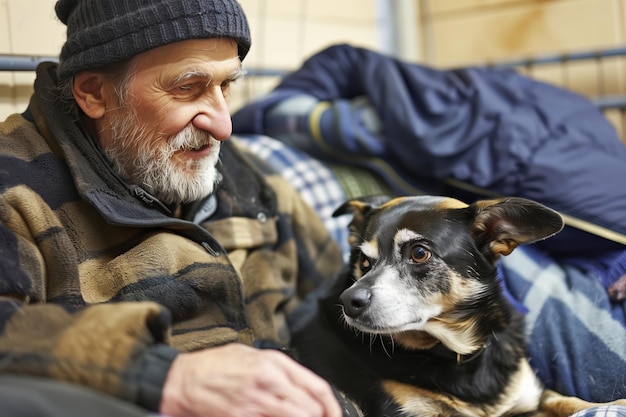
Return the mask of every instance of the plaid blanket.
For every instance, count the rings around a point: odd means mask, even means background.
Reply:
[[[526,312],[527,330],[530,343],[529,355],[531,364],[546,386],[563,393],[598,402],[626,397],[626,305],[610,303],[604,286],[593,273],[574,266],[557,262],[536,247],[525,245],[503,259],[500,266],[504,290],[518,307]],[[347,199],[353,197],[387,191],[374,175],[357,171],[357,176],[351,179],[346,168],[324,164],[301,151],[287,146],[281,142],[263,135],[241,135],[236,140],[266,160],[299,190],[308,203],[315,209],[343,250],[346,258],[349,252],[347,226],[349,215],[333,219],[332,212]],[[575,417],[593,417],[626,416],[626,407],[612,406],[600,406],[578,413]]]

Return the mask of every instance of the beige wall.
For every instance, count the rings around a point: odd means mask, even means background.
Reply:
[[[335,43],[345,42],[375,49],[379,48],[379,40],[376,17],[376,0],[239,0],[247,14],[251,28],[253,43],[250,54],[246,59],[245,65],[250,68],[271,68],[289,71],[297,68],[305,58],[325,47]],[[242,83],[233,96],[233,109],[237,108],[247,100],[268,91],[278,82],[278,78],[249,78]]]
[[[437,65],[452,66],[484,60],[492,60],[561,51],[583,50],[622,45],[624,41],[624,0],[427,0],[423,8],[425,28],[430,40],[428,60]]]
[[[420,0],[421,19],[424,59],[426,63],[439,67],[451,67],[530,57],[581,52],[626,46],[626,0]],[[576,61],[522,68],[521,71],[536,78],[565,87],[590,97],[626,94],[626,66],[624,58],[618,57],[592,61]],[[626,131],[626,118],[622,112],[612,111],[606,114],[620,132]]]
[[[626,0],[423,0],[421,9],[424,45],[424,61],[439,67],[449,67],[506,60],[551,54],[579,52],[626,46]],[[550,65],[533,68],[529,74],[555,83],[569,83],[572,88],[584,94],[591,95],[612,92],[624,92],[624,68],[615,59],[602,62],[603,75],[596,74],[597,66],[590,62],[580,63],[570,63],[566,69],[557,65]]]
[[[239,0],[248,16],[254,43],[245,63],[248,68],[276,68],[287,70],[297,68],[304,58],[316,51],[333,43],[344,42],[377,49],[379,40],[376,24],[376,0]],[[65,28],[57,19],[53,9],[56,0],[0,0],[0,54],[11,54],[56,56],[63,42]],[[0,72],[0,121],[10,113],[23,111],[31,94],[34,72]],[[233,97],[233,109],[238,108],[245,100],[265,92],[276,84],[277,79],[268,78],[258,79],[249,78],[239,84]]]
[[[62,44],[64,29],[54,14],[53,9],[55,0],[0,0],[0,54],[45,55],[56,55]],[[0,72],[0,120],[2,120],[9,114],[16,111],[22,111],[26,106],[32,87],[34,72]]]

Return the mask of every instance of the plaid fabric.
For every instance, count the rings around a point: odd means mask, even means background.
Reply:
[[[620,406],[598,406],[574,414],[572,417],[626,417],[626,407]]]
[[[502,272],[506,286],[514,299],[521,303],[528,311],[526,319],[531,363],[545,385],[561,393],[577,396],[590,401],[602,402],[626,397],[626,305],[609,302],[608,295],[597,276],[570,265],[560,264],[545,253],[533,246],[521,247],[502,260]]]
[[[350,220],[349,216],[332,217],[332,212],[349,198],[332,170],[325,165],[301,151],[287,146],[281,142],[268,136],[258,135],[240,135],[234,140],[265,161],[297,190],[308,204],[312,207],[322,220],[331,235],[340,246],[344,255],[349,254],[348,235],[347,225]]]

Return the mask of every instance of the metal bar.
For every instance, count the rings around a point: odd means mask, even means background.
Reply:
[[[601,97],[593,98],[589,98],[598,108],[602,110],[616,108],[622,108],[626,107],[626,95],[614,95],[610,96]]]
[[[283,77],[290,73],[288,70],[279,69],[263,68],[246,68],[246,76],[251,77]]]
[[[58,62],[58,58],[54,56],[37,56],[0,54],[0,71],[35,71],[38,64],[47,61]],[[281,77],[287,75],[288,71],[283,69],[253,68],[246,68],[246,72],[248,76],[257,77]]]
[[[563,54],[549,54],[501,61],[487,65],[498,68],[546,64],[560,62],[567,58],[568,61],[583,60],[593,58],[601,58],[617,56],[626,56],[626,47],[620,47],[608,49],[578,52]],[[36,68],[37,64],[43,61],[56,61],[59,59],[55,56],[36,56],[5,54],[0,54],[0,71],[32,71]],[[277,69],[253,69],[248,69],[248,73],[254,76],[280,76],[286,74],[288,71]]]
[[[594,58],[602,58],[618,56],[626,56],[626,47],[619,47],[600,50],[584,51],[571,53],[539,55],[530,57],[520,58],[500,61],[496,63],[490,63],[489,66],[497,68],[505,68],[519,66],[546,64],[562,62],[564,59],[571,61],[584,60]]]
[[[46,61],[52,61],[57,62],[59,57],[49,56],[38,56],[16,55],[4,55],[0,54],[0,71],[34,71],[39,63]]]

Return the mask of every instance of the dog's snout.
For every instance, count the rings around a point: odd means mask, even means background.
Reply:
[[[372,294],[368,289],[362,288],[355,288],[344,291],[343,294],[339,297],[344,307],[344,311],[346,315],[352,318],[357,317],[370,303]]]

